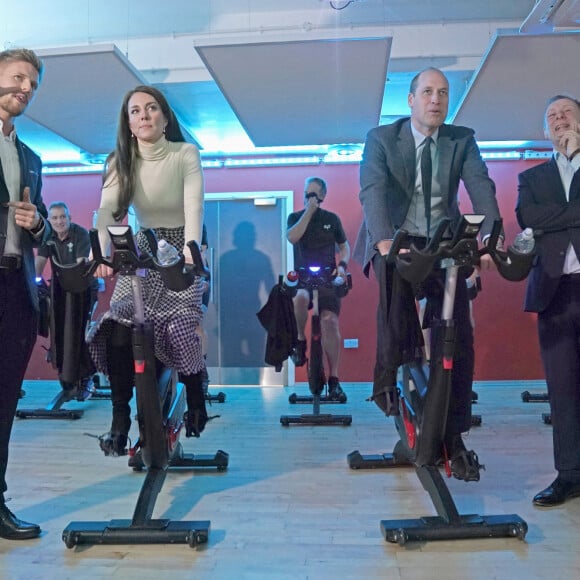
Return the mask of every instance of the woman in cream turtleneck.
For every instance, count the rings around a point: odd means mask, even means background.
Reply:
[[[120,114],[115,150],[108,159],[97,222],[103,255],[109,255],[109,240],[106,227],[124,220],[131,206],[141,227],[154,229],[158,240],[165,239],[180,250],[188,263],[192,260],[185,243],[193,239],[200,244],[203,218],[203,179],[199,151],[194,145],[185,142],[174,114],[162,93],[150,86],[138,86],[125,96]],[[201,302],[202,289],[200,281],[185,292],[172,293],[163,286],[158,273],[148,270],[144,288],[146,318],[154,322],[155,354],[162,363],[177,370],[187,391],[186,435],[198,437],[208,420],[201,378],[204,365],[200,341],[195,329],[202,319]],[[107,455],[124,455],[130,427],[130,402],[133,392],[134,378],[130,328],[133,315],[132,297],[129,277],[119,275],[109,309],[90,333],[90,348],[98,370],[109,376],[111,387],[113,414],[110,432],[101,438],[101,447]],[[109,278],[113,273],[109,267],[101,264],[95,275]],[[143,233],[137,233],[136,240],[141,249],[150,250]]]

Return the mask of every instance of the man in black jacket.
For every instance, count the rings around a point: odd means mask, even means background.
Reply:
[[[39,245],[48,237],[50,227],[44,218],[47,212],[41,197],[41,159],[17,138],[13,119],[22,114],[33,97],[42,75],[43,65],[34,52],[26,49],[0,51],[0,348],[0,463],[0,537],[8,539],[30,539],[40,535],[40,526],[19,520],[6,506],[4,495],[7,489],[5,478],[11,430],[23,379],[36,340],[38,307],[38,293],[35,281],[33,246]]]
[[[522,172],[519,176],[519,193],[516,212],[520,227],[534,229],[536,240],[536,257],[528,279],[524,310],[538,313],[538,330],[541,354],[546,377],[552,418],[555,468],[558,474],[553,483],[533,498],[534,505],[545,507],[556,506],[580,494],[580,241],[580,101],[570,96],[558,95],[549,100],[544,119],[545,134],[553,143],[554,155],[549,161]]]

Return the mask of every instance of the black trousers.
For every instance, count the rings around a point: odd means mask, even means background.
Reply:
[[[107,347],[107,354],[113,413],[113,420],[111,431],[123,431],[123,425],[128,429],[128,422],[130,411],[130,402],[132,398],[135,381],[132,340],[131,329],[125,326],[115,322],[112,327],[111,335]],[[205,396],[202,383],[202,371],[195,374],[187,375],[179,373],[179,380],[185,385],[188,410],[205,409]],[[157,361],[158,372],[162,367],[161,363]]]
[[[541,354],[546,377],[551,411],[555,467],[562,477],[580,483],[580,275],[562,276],[557,292],[546,310],[538,314],[538,328]]]
[[[374,393],[395,384],[398,367],[416,359],[424,343],[416,303],[416,296],[418,291],[427,299],[425,322],[430,325],[436,325],[441,313],[444,294],[444,272],[436,271],[423,282],[420,288],[415,288],[400,276],[395,267],[386,263],[385,258],[377,254],[373,260],[373,266],[379,285],[380,298],[377,313],[377,348],[374,378]],[[474,348],[473,329],[470,316],[469,299],[465,282],[460,275],[457,285],[454,308],[454,318],[456,330],[456,344],[452,380],[452,388],[446,428],[446,438],[469,430],[471,425],[472,386],[474,369]]]
[[[0,436],[0,493],[6,492],[7,487],[5,477],[8,459],[9,443],[12,427],[21,387],[36,339],[37,331],[37,313],[32,304],[29,297],[23,270],[10,271],[0,268]]]

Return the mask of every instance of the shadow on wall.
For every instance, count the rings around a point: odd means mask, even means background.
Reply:
[[[220,283],[220,318],[222,341],[222,365],[228,367],[259,367],[264,366],[266,335],[256,316],[262,305],[260,291],[269,293],[276,281],[270,258],[264,253],[256,248],[256,229],[253,223],[246,221],[240,221],[233,230],[233,243],[234,249],[224,252],[219,259]]]

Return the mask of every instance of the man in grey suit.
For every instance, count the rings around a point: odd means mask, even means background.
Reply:
[[[449,81],[439,69],[430,68],[422,71],[412,80],[408,99],[411,115],[392,124],[372,129],[367,136],[360,171],[360,200],[363,207],[364,222],[357,242],[363,245],[365,274],[372,262],[382,295],[377,314],[377,358],[374,373],[372,400],[388,415],[398,413],[396,378],[398,366],[415,359],[422,347],[423,341],[415,303],[415,290],[385,260],[396,231],[402,227],[411,234],[413,243],[419,248],[424,246],[443,218],[450,218],[454,228],[461,218],[458,203],[458,187],[462,179],[471,200],[474,212],[486,216],[481,232],[483,241],[490,235],[494,220],[500,218],[494,183],[489,176],[471,129],[443,124],[448,113]],[[465,481],[478,481],[480,465],[476,454],[465,449],[461,434],[469,430],[471,423],[471,396],[474,364],[473,333],[469,313],[469,301],[465,284],[458,284],[456,293],[455,312],[458,347],[455,352],[452,391],[444,442],[454,476]],[[440,272],[426,279],[422,291],[427,299],[428,318],[439,313],[442,300]],[[425,195],[421,169],[423,152],[426,147],[431,169],[430,194]],[[487,256],[482,259],[481,269],[493,268],[491,259]]]
[[[554,156],[548,161],[522,172],[519,176],[519,193],[516,211],[519,225],[534,229],[536,241],[536,257],[528,279],[524,310],[538,313],[538,330],[541,354],[545,372],[552,418],[555,468],[558,474],[554,482],[535,496],[532,501],[536,506],[549,507],[559,505],[580,494],[580,214],[580,100],[564,95],[557,95],[549,100],[544,117],[545,135],[553,142]]]

